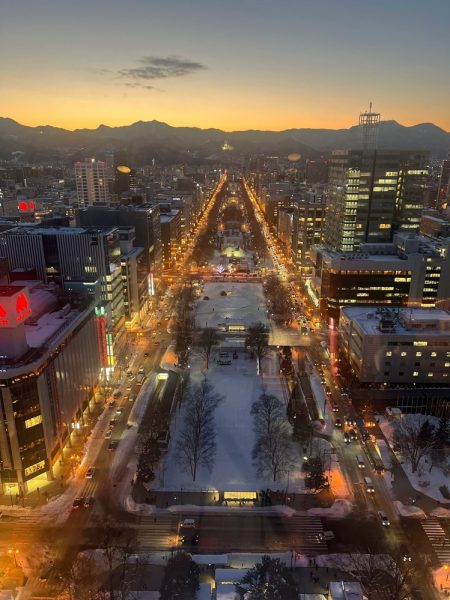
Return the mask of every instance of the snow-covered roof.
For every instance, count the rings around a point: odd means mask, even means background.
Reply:
[[[418,332],[427,336],[450,335],[450,314],[446,311],[435,308],[411,308],[399,309],[393,312],[392,307],[386,307],[386,312],[382,312],[383,307],[373,308],[366,305],[348,306],[341,308],[341,313],[358,324],[361,330],[367,334],[376,335],[394,335],[416,336]],[[393,329],[380,331],[380,322],[384,319],[393,319]]]

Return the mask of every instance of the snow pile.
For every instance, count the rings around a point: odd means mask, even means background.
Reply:
[[[403,517],[423,519],[427,518],[426,513],[422,509],[417,506],[411,505],[405,505],[401,503],[403,502],[398,501],[394,501],[393,503],[399,515]]]
[[[325,508],[318,507],[309,509],[306,511],[308,515],[313,516],[321,516],[330,518],[341,519],[346,517],[352,512],[353,508],[353,503],[346,499],[337,499],[331,507]]]

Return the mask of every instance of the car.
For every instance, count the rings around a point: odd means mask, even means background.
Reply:
[[[364,477],[364,482],[366,490],[369,493],[375,493],[375,488],[374,488],[372,479],[369,477]]]
[[[335,535],[334,535],[333,531],[327,530],[329,531],[324,531],[317,536],[319,541],[331,541],[335,539]]]
[[[341,419],[337,418],[335,421],[335,427],[340,428],[342,428],[342,423]]]
[[[410,553],[405,545],[401,545],[399,552],[401,557],[404,562],[411,562],[412,558]]]
[[[83,507],[85,508],[89,508],[92,506],[94,499],[93,497],[89,496],[87,496],[84,500]]]
[[[118,440],[114,440],[110,442],[108,447],[108,451],[112,451],[116,450],[119,444],[119,442]]]
[[[350,443],[351,439],[349,434],[348,432],[344,432],[344,439],[345,443]]]
[[[352,441],[356,441],[358,438],[357,434],[355,430],[356,429],[351,428],[348,433],[349,433],[350,438]]]
[[[347,416],[345,416],[345,424],[348,426],[354,426],[356,425],[356,421],[353,417]]]
[[[92,479],[95,473],[95,467],[91,466],[92,467],[89,467],[86,473],[85,478],[88,479]]]
[[[111,438],[112,434],[112,432],[109,428],[109,430],[107,430],[104,436],[105,439],[107,439]]]
[[[386,513],[382,511],[377,511],[378,517],[381,523],[384,527],[388,527],[390,526],[390,522],[388,517],[387,517]]]
[[[113,395],[113,398],[117,399],[121,397],[122,393],[119,389],[115,391]]]
[[[117,408],[115,412],[116,412],[117,415],[121,415],[124,411],[125,410],[121,407],[120,407],[118,408]]]
[[[126,373],[128,377],[133,376],[133,372],[131,370],[127,370]]]
[[[110,420],[109,425],[110,429],[115,428],[113,427],[117,424],[118,420],[114,418]]]
[[[151,355],[147,352],[145,352],[144,354],[144,358],[145,356],[146,358],[150,356]]]
[[[109,408],[112,408],[116,406],[116,402],[117,401],[113,400],[109,402]]]
[[[72,505],[72,509],[77,509],[81,507],[83,503],[83,498],[81,497],[76,497],[73,502]]]
[[[182,520],[180,524],[180,528],[195,528],[197,527],[197,523],[195,519],[191,518],[186,518]]]
[[[196,534],[185,534],[181,536],[181,541],[183,545],[190,545],[188,546],[198,545],[199,541],[199,535],[195,533]]]
[[[134,402],[135,398],[135,396],[134,395],[130,395],[128,399],[129,402]]]
[[[332,410],[333,412],[337,412],[339,411],[339,407],[337,403],[333,402],[332,405]]]
[[[138,373],[141,374],[145,374],[145,369],[142,367],[140,367]]]

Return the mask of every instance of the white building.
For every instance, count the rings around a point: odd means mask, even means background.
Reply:
[[[380,307],[356,306],[342,308],[339,326],[341,352],[345,360],[360,383],[398,384],[445,385],[450,383],[450,313],[439,309],[398,308]]]
[[[75,174],[78,204],[80,208],[84,208],[95,203],[106,203],[108,199],[108,194],[105,170],[105,163],[92,158],[87,160],[86,158],[84,162],[78,161],[75,164]]]

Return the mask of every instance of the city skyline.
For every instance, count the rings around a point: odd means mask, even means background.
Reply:
[[[94,8],[83,0],[69,7],[45,0],[31,20],[27,1],[15,3],[3,9],[1,46],[5,60],[2,85],[2,114],[26,125],[52,125],[69,129],[124,125],[140,120],[158,120],[177,126],[217,127],[226,131],[252,129],[279,130],[304,127],[345,128],[355,124],[355,116],[372,101],[385,120],[394,119],[407,126],[430,121],[449,132],[450,116],[446,103],[450,85],[442,76],[450,54],[444,25],[450,15],[450,7],[440,0],[424,5],[416,0],[405,6],[391,6],[385,1],[362,7],[353,0],[338,4],[325,0],[312,6],[287,0],[276,5],[268,0],[227,3],[226,7],[198,0],[188,6],[174,0],[155,6],[136,0],[126,3],[99,1]]]

